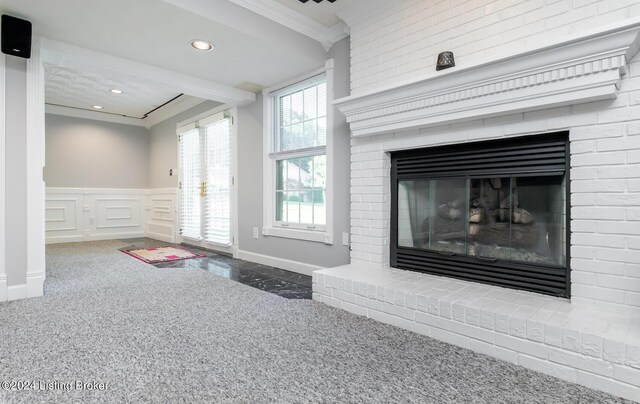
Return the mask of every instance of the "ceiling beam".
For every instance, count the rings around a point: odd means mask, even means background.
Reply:
[[[189,109],[206,101],[202,99],[185,96],[182,96],[174,101],[149,114],[143,121],[148,129],[149,128],[156,124],[181,113]]]
[[[136,126],[147,127],[144,120],[137,118],[121,116],[119,115],[86,110],[63,106],[55,105],[45,105],[45,110],[46,114],[66,116],[76,118],[108,122]]]
[[[198,78],[181,73],[138,62],[48,39],[42,39],[43,61],[55,64],[64,64],[65,60],[90,66],[94,66],[147,81],[153,81],[167,89],[195,97],[219,102],[233,106],[242,106],[255,101],[255,94],[247,91],[241,90],[222,84]]]
[[[333,44],[349,35],[349,30],[346,24],[341,21],[331,27],[327,27],[308,17],[274,0],[229,0],[230,2],[242,7],[299,33],[320,43],[327,52]],[[219,10],[211,7],[202,7],[197,0],[163,0],[173,5],[190,11],[214,20],[219,19]]]
[[[232,2],[274,21],[321,43],[327,52],[333,44],[344,37],[348,36],[348,29],[346,25],[340,21],[333,27],[327,27],[304,15],[274,0],[229,0]],[[343,35],[336,40],[336,31]]]
[[[147,129],[163,121],[179,114],[206,101],[204,100],[192,97],[180,97],[179,99],[165,106],[154,112],[144,119],[119,115],[58,105],[46,104],[46,114],[59,115],[77,118],[101,121],[122,124],[145,127]]]

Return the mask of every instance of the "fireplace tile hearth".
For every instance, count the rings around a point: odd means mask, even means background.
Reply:
[[[313,296],[314,300],[383,322],[530,368],[576,383],[584,384],[587,377],[606,379],[613,383],[603,383],[602,389],[612,391],[611,386],[626,390],[625,396],[640,400],[640,324],[635,316],[598,310],[590,307],[573,304],[568,300],[534,293],[395,269],[375,269],[354,265],[348,265],[313,272]],[[628,379],[629,374],[638,376],[634,382]]]

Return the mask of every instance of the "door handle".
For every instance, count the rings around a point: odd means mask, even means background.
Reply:
[[[201,182],[200,186],[197,187],[199,190],[200,197],[206,197],[207,195],[207,186],[205,181]]]

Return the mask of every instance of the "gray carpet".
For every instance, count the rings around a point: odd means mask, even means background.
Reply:
[[[107,382],[107,391],[0,391],[0,402],[164,402],[265,403],[373,403],[613,403],[621,400],[425,337],[309,301],[289,300],[199,270],[154,268],[117,251],[124,243],[110,241],[49,246],[47,250],[47,279],[44,297],[0,304],[0,381],[19,380]]]

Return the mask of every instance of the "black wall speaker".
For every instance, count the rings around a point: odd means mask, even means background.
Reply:
[[[6,15],[2,15],[1,20],[1,47],[2,53],[28,59],[31,55],[32,25],[29,21]]]

